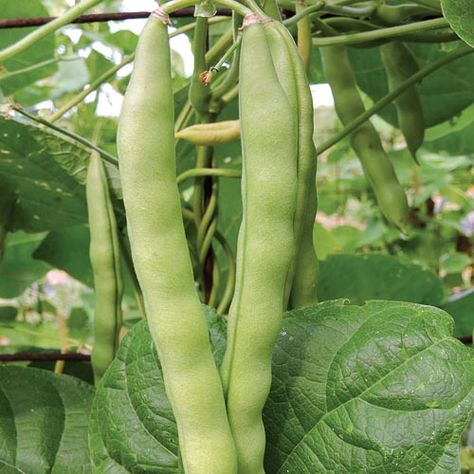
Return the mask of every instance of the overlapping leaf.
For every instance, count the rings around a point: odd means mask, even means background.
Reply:
[[[87,433],[88,418],[94,391],[93,387],[75,378],[64,375],[59,376],[49,371],[15,366],[0,367],[0,471],[6,473],[51,474],[85,474],[91,472],[88,448]]]
[[[306,474],[324,473],[385,472],[416,473],[455,472],[459,467],[459,438],[472,410],[473,401],[474,367],[472,356],[464,346],[451,337],[453,322],[446,313],[435,308],[410,303],[373,301],[362,306],[348,305],[339,300],[326,302],[305,310],[288,313],[274,353],[272,387],[264,418],[268,437],[266,472],[280,474],[291,472]],[[117,356],[98,389],[91,418],[90,441],[94,463],[99,472],[170,473],[180,472],[176,426],[164,390],[160,367],[146,324],[142,322],[134,326],[124,340]],[[222,355],[224,328],[211,318],[211,338]]]

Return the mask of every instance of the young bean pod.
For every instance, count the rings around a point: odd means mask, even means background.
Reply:
[[[95,381],[98,383],[115,356],[119,343],[119,333],[122,323],[122,316],[121,303],[123,291],[123,287],[120,270],[120,250],[117,226],[104,168],[98,152],[92,152],[87,174],[86,188],[90,237],[90,259],[94,277],[95,296],[94,343],[91,360]]]
[[[166,25],[167,17],[158,9],[147,21],[138,43],[134,70],[125,96],[119,121],[118,146],[121,180],[133,260],[140,285],[143,291],[148,323],[161,363],[166,389],[177,423],[182,461],[186,474],[237,474],[237,467],[235,449],[227,417],[221,380],[211,351],[207,326],[194,282],[193,272],[182,219],[179,193],[176,183],[176,158],[174,134],[174,112],[169,41]]]
[[[221,372],[227,396],[227,410],[238,453],[239,474],[263,474],[263,459],[265,447],[265,434],[261,414],[271,385],[271,359],[276,338],[281,327],[287,277],[295,252],[295,239],[293,225],[296,209],[297,187],[297,127],[291,105],[277,75],[264,28],[255,17],[247,16],[244,26],[240,62],[240,108],[243,162],[242,196],[243,204],[243,218],[238,240],[236,288],[229,314],[228,341]]]
[[[351,135],[351,145],[361,162],[365,175],[375,194],[378,203],[382,212],[389,221],[401,229],[405,228],[408,218],[408,205],[405,193],[399,182],[390,159],[384,149],[379,136],[372,124],[368,121],[360,127]],[[342,123],[346,124],[363,113],[365,109],[355,81],[346,48],[342,46],[333,46],[320,49],[326,78],[332,89],[335,102],[336,111]]]
[[[196,124],[181,130],[175,134],[175,139],[182,139],[196,145],[210,146],[222,143],[227,143],[240,139],[240,120],[230,120],[226,121]]]
[[[408,148],[415,160],[417,151],[422,144],[424,139],[425,125],[422,107],[419,95],[415,85],[398,97],[395,101],[399,126],[405,138]],[[381,53],[388,79],[389,90],[391,91],[395,89],[419,70],[418,64],[412,52],[402,42],[392,41],[381,46]]]

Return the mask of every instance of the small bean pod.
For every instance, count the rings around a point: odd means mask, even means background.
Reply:
[[[96,383],[98,383],[115,356],[119,343],[119,333],[122,323],[122,316],[121,303],[123,291],[123,287],[120,270],[120,251],[117,226],[104,168],[100,157],[97,152],[92,152],[87,173],[86,189],[90,235],[90,260],[94,276],[95,300],[94,335],[95,340],[91,356],[91,361]]]
[[[398,97],[395,101],[399,126],[405,138],[408,148],[415,160],[417,151],[424,141],[425,125],[422,107],[419,95],[414,85]],[[388,83],[390,91],[395,89],[419,70],[418,64],[413,54],[403,43],[394,41],[385,44],[381,46],[381,53],[388,79]]]
[[[168,18],[158,9],[147,21],[138,43],[134,68],[125,96],[119,121],[118,146],[121,180],[133,260],[139,282],[143,292],[149,328],[161,362],[166,390],[177,423],[181,456],[186,474],[237,474],[236,452],[225,408],[224,396],[220,378],[210,347],[208,330],[197,292],[181,214],[180,198],[176,182],[176,158],[174,134],[174,112],[169,41],[166,24]]]
[[[390,159],[384,149],[379,136],[372,124],[368,120],[351,135],[351,145],[361,162],[365,175],[375,194],[382,213],[392,223],[403,230],[408,220],[408,205],[405,193],[399,182]],[[335,102],[336,111],[342,123],[346,124],[363,113],[365,109],[355,81],[346,48],[342,46],[333,46],[320,49],[326,78],[332,89]]]
[[[229,120],[227,121],[215,122],[196,124],[181,130],[175,134],[175,138],[185,140],[195,145],[210,146],[218,144],[231,142],[240,139],[240,120]]]

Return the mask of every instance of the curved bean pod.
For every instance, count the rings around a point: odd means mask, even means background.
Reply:
[[[265,434],[261,414],[271,385],[271,361],[274,344],[281,326],[285,294],[285,286],[291,262],[295,254],[295,241],[293,225],[296,208],[297,180],[297,129],[291,105],[277,75],[263,26],[248,16],[243,31],[240,64],[240,110],[242,137],[243,169],[242,189],[243,217],[238,239],[236,289],[229,313],[228,342],[221,371],[223,382],[227,395],[227,410],[238,453],[239,474],[252,474],[263,473],[263,459],[265,447]]]
[[[408,148],[415,160],[417,151],[424,141],[425,125],[422,107],[419,95],[415,85],[398,97],[395,101],[399,126],[405,138]],[[394,41],[385,44],[381,46],[381,53],[388,79],[389,89],[391,91],[395,89],[419,70],[418,64],[413,54],[403,43]]]
[[[385,217],[392,223],[403,230],[408,220],[408,205],[405,193],[399,182],[390,159],[384,149],[379,136],[372,124],[368,121],[351,134],[351,145],[360,160],[366,176],[374,192],[381,210]],[[365,108],[359,93],[349,60],[346,47],[341,46],[321,48],[324,72],[333,92],[337,114],[344,125],[364,112]]]
[[[222,143],[226,143],[240,139],[240,120],[229,120],[227,121],[204,123],[196,124],[181,130],[175,134],[175,139],[182,139],[196,145],[210,146]]]

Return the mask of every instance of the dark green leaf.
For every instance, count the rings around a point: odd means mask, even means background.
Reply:
[[[474,323],[474,289],[470,289],[458,294],[454,295],[442,308],[450,314],[454,318],[455,324],[455,333],[456,337],[469,336],[473,335]]]
[[[474,363],[471,352],[452,337],[452,319],[442,310],[410,303],[371,301],[362,306],[348,305],[340,301],[330,301],[305,310],[291,312],[284,321],[284,327],[278,339],[273,361],[273,385],[265,411],[267,438],[266,470],[273,474],[294,473],[303,474],[326,473],[452,473],[459,472],[459,438],[472,413],[474,398]]]
[[[320,264],[320,282],[318,288],[318,296],[321,301],[346,297],[354,303],[360,303],[372,299],[379,299],[405,301],[417,303],[436,305],[440,304],[443,298],[443,288],[441,282],[433,272],[424,269],[418,265],[404,262],[395,257],[382,254],[367,254],[361,255],[351,254],[331,255]]]
[[[46,263],[34,260],[32,254],[38,246],[43,238],[45,234],[35,234],[29,235],[22,232],[7,235],[7,242],[4,259],[0,264],[0,297],[7,298],[12,298],[17,296],[22,293],[25,289],[35,281],[42,277],[50,268]]]
[[[472,409],[474,374],[472,356],[464,346],[451,337],[452,319],[439,309],[409,303],[373,301],[362,306],[348,305],[340,301],[332,301],[287,314],[278,341],[273,361],[273,384],[264,419],[268,436],[266,472],[274,474],[297,473],[415,472],[420,474],[436,472],[456,472],[459,465],[459,437]],[[160,366],[145,321],[135,325],[123,340],[117,356],[97,390],[90,425],[90,441],[93,460],[98,472],[179,473],[177,435],[173,415],[165,394]],[[224,326],[211,320],[211,336],[215,348],[223,349]]]
[[[0,447],[0,470],[5,473],[52,474],[74,474],[91,472],[88,449],[87,430],[89,413],[94,391],[93,387],[77,379],[64,375],[59,376],[44,370],[13,366],[0,368]]]

